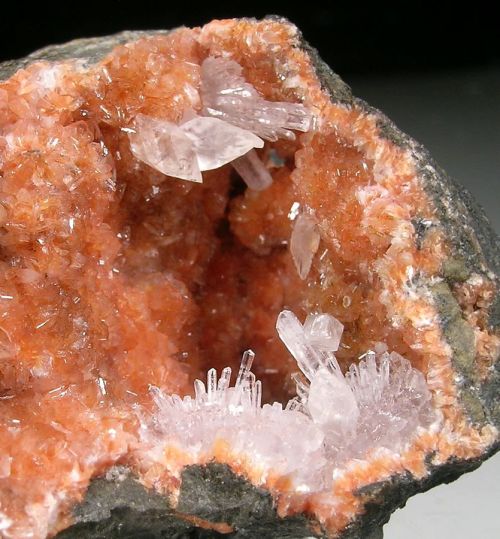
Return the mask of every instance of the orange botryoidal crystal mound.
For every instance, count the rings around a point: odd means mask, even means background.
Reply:
[[[384,116],[351,96],[349,89],[319,59],[290,22],[273,19],[213,21],[202,28],[111,36],[51,47],[20,61],[0,65],[0,536],[7,538],[148,536],[309,537],[368,537],[411,495],[476,466],[499,447],[498,287],[499,243],[476,204],[435,166],[423,148],[401,132]]]

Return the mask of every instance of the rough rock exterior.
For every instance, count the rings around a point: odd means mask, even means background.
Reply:
[[[162,254],[167,269],[193,278],[182,290],[154,264],[142,274],[143,260],[159,245],[151,230],[162,226],[156,215],[168,206],[149,209],[147,195],[154,199],[165,179],[125,156],[142,181],[151,176],[153,182],[123,194],[135,240],[125,239],[127,227],[106,219],[106,205],[122,204],[105,190],[109,150],[116,165],[128,138],[118,112],[109,114],[98,90],[74,106],[82,126],[69,113],[60,124],[75,129],[73,137],[80,137],[89,110],[101,132],[90,135],[107,146],[103,155],[84,155],[102,166],[103,191],[90,195],[77,184],[78,208],[87,208],[82,200],[95,194],[96,235],[88,243],[111,256],[101,262],[98,253],[84,253],[107,271],[117,269],[136,281],[110,289],[109,294],[80,324],[89,323],[94,341],[81,347],[82,368],[90,373],[87,381],[77,381],[90,410],[103,410],[101,401],[94,402],[89,380],[93,380],[103,394],[125,403],[130,393],[135,404],[150,412],[151,403],[137,395],[150,383],[175,394],[188,392],[191,379],[206,368],[234,363],[234,352],[256,344],[266,400],[284,399],[294,393],[286,379],[295,367],[272,332],[278,311],[290,305],[304,318],[309,309],[331,313],[345,325],[346,347],[339,350],[338,360],[345,372],[354,358],[381,341],[404,356],[425,375],[435,408],[442,416],[439,432],[422,429],[399,454],[374,453],[342,469],[330,489],[306,494],[292,487],[290,477],[263,477],[253,462],[232,455],[231,448],[220,444],[205,459],[195,463],[171,446],[158,458],[136,447],[137,418],[119,417],[133,406],[112,408],[115,414],[89,418],[86,410],[70,410],[88,433],[79,435],[79,452],[105,424],[112,434],[99,440],[97,464],[75,466],[64,502],[32,501],[30,518],[46,523],[33,533],[77,537],[149,536],[156,537],[311,537],[380,538],[382,524],[411,496],[473,469],[500,447],[500,363],[498,359],[500,249],[498,240],[483,213],[467,192],[455,184],[432,160],[425,149],[395,127],[384,115],[351,95],[350,89],[326,66],[287,20],[215,21],[192,35],[187,30],[147,33],[133,32],[50,47],[21,60],[0,65],[0,115],[0,259],[6,278],[0,275],[0,344],[0,418],[7,437],[0,454],[0,534],[20,538],[25,531],[12,532],[12,515],[24,513],[23,481],[37,481],[28,456],[16,454],[15,444],[37,447],[47,441],[46,466],[65,448],[50,441],[68,436],[68,426],[51,427],[31,416],[30,403],[36,402],[63,424],[53,397],[65,399],[66,386],[48,387],[42,374],[52,366],[27,356],[13,356],[10,324],[20,312],[7,310],[19,287],[35,297],[43,280],[47,303],[56,301],[49,290],[53,279],[77,279],[80,271],[87,272],[86,290],[109,277],[75,257],[72,273],[55,265],[64,259],[64,240],[43,274],[22,262],[31,258],[31,239],[45,237],[43,227],[20,216],[19,192],[34,178],[36,165],[24,160],[8,162],[3,126],[24,115],[22,96],[14,102],[8,79],[36,62],[84,59],[77,69],[91,70],[107,57],[115,72],[98,80],[119,103],[129,103],[126,88],[135,75],[119,69],[151,47],[161,50],[144,69],[162,70],[160,54],[187,49],[193,57],[232,54],[260,92],[273,101],[303,101],[321,120],[314,131],[263,149],[263,162],[270,147],[285,157],[286,165],[272,170],[273,184],[261,192],[228,195],[231,171],[227,167],[191,189],[190,202],[196,209],[205,203],[207,242],[211,242],[211,220],[222,221],[224,214],[240,244],[225,247],[226,235],[211,253],[195,254],[209,269],[203,274],[182,265],[183,249]],[[290,253],[281,251],[293,230],[287,214],[296,202],[313,210],[320,237],[309,274],[298,276]],[[147,324],[172,327],[184,338],[187,331],[168,309],[171,302],[188,322],[201,309],[222,311],[225,303],[236,309],[212,323],[203,322],[200,351],[192,352],[190,339],[172,344],[172,332],[154,332]],[[227,299],[241,292],[223,288],[214,275],[231,284],[240,275],[255,280],[255,292],[246,292],[244,313]],[[232,329],[241,339],[229,343],[217,338],[222,327],[249,312],[249,336],[239,327]],[[125,334],[136,340],[142,331],[146,343],[136,362],[124,359]],[[77,300],[61,295],[57,307],[64,316],[80,321]],[[42,433],[15,439],[19,414]],[[160,114],[165,81],[148,106]],[[101,377],[100,370],[113,352],[123,358]],[[26,328],[22,338],[23,350],[35,350],[35,339]],[[48,311],[37,305],[35,326],[43,328]],[[112,248],[100,245],[109,241],[103,223],[120,237]],[[263,218],[275,202],[276,219],[269,225]],[[185,296],[202,298],[196,306],[182,307]],[[193,355],[189,369],[182,361],[183,346]],[[40,234],[24,239],[21,224]],[[272,294],[286,282],[288,287],[277,301]],[[145,374],[140,362],[151,356],[150,372]],[[100,342],[114,340],[117,347],[112,353]],[[160,350],[169,356],[168,362],[155,362]],[[33,200],[25,196],[26,213],[33,211]],[[182,214],[189,227],[199,216]],[[116,181],[132,184],[135,178],[120,178],[120,164]],[[173,246],[162,230],[163,249]],[[165,194],[172,201],[185,188]],[[118,254],[127,260],[123,266],[114,263]],[[52,196],[41,179],[40,192]],[[114,390],[111,375],[124,387]],[[259,312],[255,301],[269,301]],[[47,503],[57,508],[47,518]],[[106,301],[118,312],[105,312]],[[133,206],[146,228],[129,208]]]

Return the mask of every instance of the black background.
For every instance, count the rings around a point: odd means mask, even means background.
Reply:
[[[343,76],[375,73],[420,72],[439,69],[498,64],[500,59],[499,31],[499,18],[494,12],[494,2],[490,3],[492,7],[486,7],[477,2],[467,2],[461,7],[456,3],[445,6],[440,2],[431,7],[424,3],[403,1],[392,5],[373,1],[366,4],[350,1],[317,3],[301,1],[255,3],[250,1],[214,2],[160,0],[156,2],[121,0],[94,2],[77,1],[61,3],[49,2],[24,2],[10,3],[5,0],[0,0],[0,60],[20,57],[43,46],[76,38],[113,33],[126,29],[172,28],[181,25],[198,26],[214,18],[242,16],[262,17],[268,14],[284,15],[300,27],[308,41],[319,50],[323,58]]]

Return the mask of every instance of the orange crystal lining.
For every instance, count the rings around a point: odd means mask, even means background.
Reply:
[[[216,22],[202,30],[182,30],[119,47],[96,66],[85,69],[78,63],[33,65],[0,85],[0,447],[0,491],[0,509],[15,521],[13,531],[21,536],[28,528],[40,537],[57,528],[57,516],[67,502],[54,497],[61,492],[71,500],[83,492],[91,477],[136,449],[138,423],[132,406],[148,402],[149,384],[180,394],[190,393],[192,379],[210,367],[236,366],[242,351],[251,346],[258,356],[254,371],[264,382],[265,400],[286,399],[293,391],[288,375],[297,369],[275,333],[276,316],[284,306],[302,315],[317,309],[332,313],[347,326],[340,359],[347,363],[378,341],[384,341],[426,372],[431,349],[441,353],[437,329],[428,339],[428,348],[412,346],[422,339],[408,319],[392,323],[404,306],[381,301],[381,294],[390,288],[382,262],[389,260],[398,287],[408,264],[430,273],[437,270],[443,250],[438,244],[402,254],[394,246],[398,223],[405,223],[411,236],[411,219],[425,212],[427,201],[413,181],[386,184],[390,197],[374,203],[370,216],[363,212],[362,196],[375,198],[373,160],[335,125],[349,125],[342,108],[329,105],[303,55],[294,48],[291,26],[264,22],[262,38],[253,23]],[[207,56],[228,53],[242,65],[246,77],[267,99],[297,101],[308,95],[322,120],[319,132],[302,136],[298,142],[269,143],[260,155],[265,162],[272,148],[285,162],[272,170],[274,184],[263,192],[242,191],[229,166],[205,174],[201,185],[169,178],[137,161],[131,154],[127,132],[138,113],[178,122],[186,109],[199,110],[200,62]],[[315,209],[323,239],[308,279],[300,281],[287,246],[293,224],[288,215],[294,201]],[[283,85],[283,76],[301,81],[294,87]]]

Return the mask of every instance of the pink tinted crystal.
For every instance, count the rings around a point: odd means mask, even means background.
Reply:
[[[273,180],[270,173],[255,151],[256,150],[251,150],[245,155],[234,160],[232,164],[235,169],[249,188],[256,191],[260,191],[265,189],[271,185]]]
[[[173,123],[166,120],[150,117],[139,113],[135,119],[134,131],[129,133],[131,151],[136,158],[166,175],[190,181],[201,182],[202,178],[200,169],[192,141],[180,127]]]
[[[190,138],[194,146],[199,167],[201,171],[216,169],[246,154],[253,148],[262,148],[264,143],[261,139],[249,131],[238,127],[220,119],[207,117],[196,117],[180,125],[180,129]]]
[[[318,250],[320,239],[316,221],[312,216],[306,213],[302,213],[295,219],[290,241],[290,251],[298,273],[301,279],[306,279],[310,270],[314,256]]]
[[[432,405],[431,396],[424,375],[412,366],[410,362],[395,352],[388,353],[379,347],[376,352],[368,351],[357,365],[353,364],[345,376],[341,372],[333,352],[338,348],[339,324],[330,314],[310,314],[303,327],[292,311],[281,311],[277,321],[277,329],[279,336],[292,354],[309,384],[296,377],[298,400],[314,423],[320,426],[324,434],[328,455],[336,465],[351,458],[361,458],[372,448],[383,447],[396,452],[410,440],[419,427],[427,428],[438,419]]]
[[[262,140],[251,132],[216,118],[194,116],[184,123],[177,125],[166,120],[154,118],[140,114],[136,116],[134,132],[128,133],[132,152],[136,158],[165,174],[174,177],[198,182],[202,181],[201,172],[218,168],[246,154],[255,147],[260,148],[264,145]]]
[[[203,62],[201,68],[201,94],[203,106],[202,113],[222,119],[232,124],[248,130],[269,141],[275,141],[279,138],[295,140],[294,130],[307,131],[311,128],[312,118],[310,113],[303,105],[285,102],[273,102],[265,100],[251,84],[246,82],[242,74],[242,68],[237,62],[223,58],[208,57]]]
[[[427,427],[437,419],[432,405],[430,392],[423,374],[412,366],[409,361],[396,352],[382,353],[368,352],[358,365],[351,365],[346,378],[355,395],[360,411],[360,418],[357,430],[357,435],[348,448],[348,455],[353,456],[362,455],[369,447],[385,447],[391,449],[398,449],[408,441],[419,426]]]

